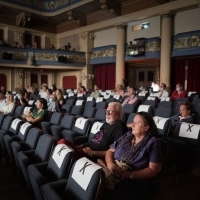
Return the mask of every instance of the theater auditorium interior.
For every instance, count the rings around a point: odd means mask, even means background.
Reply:
[[[0,200],[55,200],[59,199],[84,200],[156,200],[200,200],[200,69],[200,0],[27,0],[0,0]]]

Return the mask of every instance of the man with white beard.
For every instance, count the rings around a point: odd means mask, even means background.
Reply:
[[[78,157],[83,157],[85,156],[95,158],[93,159],[100,158],[104,158],[106,152],[109,148],[112,143],[114,143],[114,142],[128,131],[125,123],[121,121],[121,117],[123,113],[122,107],[121,103],[117,102],[112,102],[110,103],[109,103],[107,108],[106,111],[106,122],[101,126],[100,131],[95,134],[94,135],[93,139],[89,141],[85,144],[77,147],[67,140],[66,139],[62,139],[58,142],[59,144],[64,143],[73,148],[77,154]]]

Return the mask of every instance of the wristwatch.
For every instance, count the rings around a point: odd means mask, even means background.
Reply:
[[[128,178],[133,179],[133,173],[128,176],[130,177]]]

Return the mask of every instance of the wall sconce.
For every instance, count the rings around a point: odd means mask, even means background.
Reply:
[[[16,74],[18,78],[23,79],[24,77],[24,76],[23,72],[17,72]]]
[[[84,75],[86,74],[84,72],[81,76],[81,79],[84,80],[88,78],[90,81],[90,79],[94,79],[94,74],[88,74],[88,76]]]

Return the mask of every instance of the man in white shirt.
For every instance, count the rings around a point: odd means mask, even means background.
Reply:
[[[3,94],[0,90],[0,110],[3,108],[6,102],[5,98],[4,97],[4,92]]]
[[[48,88],[47,86],[43,86],[42,90],[41,91],[40,96],[41,98],[45,98],[46,100],[47,94],[46,92]]]
[[[90,97],[94,97],[96,99],[98,97],[100,97],[99,88],[97,85],[94,85],[94,92],[91,93]]]
[[[152,81],[152,83],[151,88],[153,93],[155,93],[159,92],[160,87],[158,86],[160,85],[156,84],[156,82]]]
[[[166,84],[165,83],[161,83],[160,86],[160,90],[158,94],[158,98],[160,99],[164,97],[169,97],[169,94],[166,90]]]

